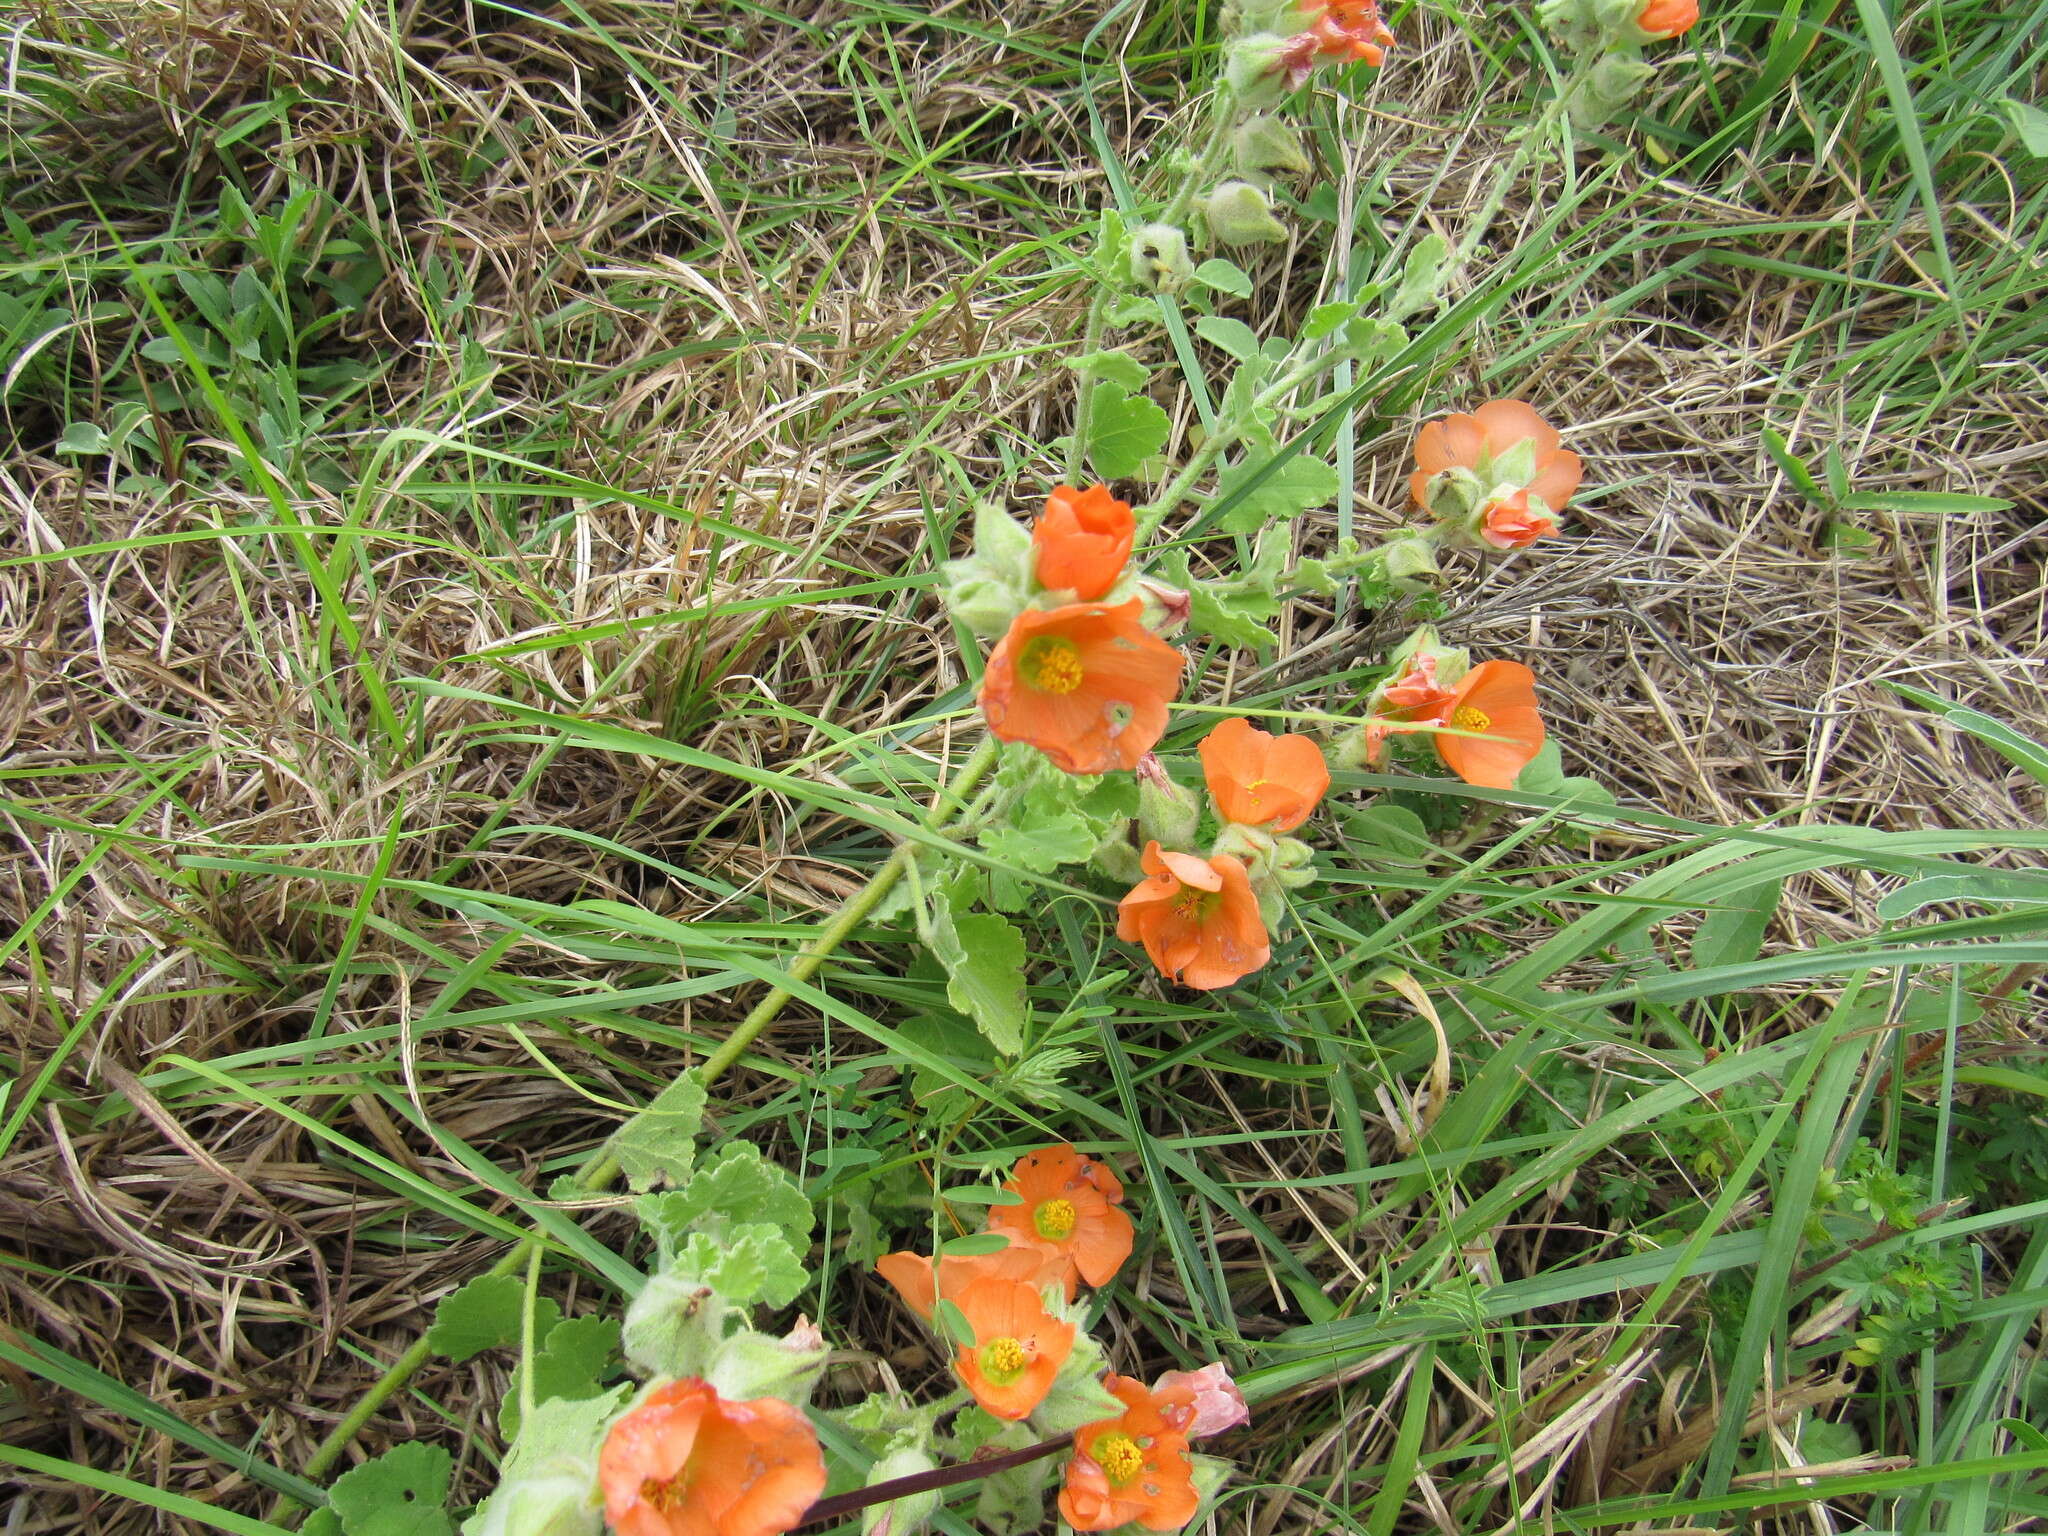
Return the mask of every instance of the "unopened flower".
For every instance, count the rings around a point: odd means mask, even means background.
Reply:
[[[1162,1374],[1153,1385],[1154,1398],[1164,1405],[1162,1411],[1169,1423],[1190,1439],[1204,1438],[1249,1422],[1250,1415],[1245,1399],[1223,1363],[1216,1361],[1196,1371],[1170,1371]]]
[[[1230,180],[1220,184],[1203,199],[1200,205],[1211,233],[1224,245],[1234,247],[1285,242],[1288,230],[1272,214],[1270,201],[1259,188],[1244,180]]]
[[[1200,807],[1195,795],[1174,780],[1155,754],[1148,753],[1137,763],[1138,807],[1137,827],[1142,838],[1173,846],[1184,845],[1193,842],[1200,818]]]
[[[1271,948],[1245,864],[1227,854],[1207,859],[1181,852],[1162,852],[1157,842],[1150,842],[1141,857],[1147,877],[1119,902],[1118,938],[1141,942],[1155,965],[1167,977],[1193,989],[1208,990],[1224,987],[1268,963]]]
[[[1189,1394],[1180,1391],[1157,1395],[1132,1378],[1110,1375],[1103,1384],[1126,1407],[1120,1416],[1086,1425],[1074,1435],[1075,1454],[1068,1463],[1058,1503],[1061,1515],[1075,1531],[1104,1531],[1136,1522],[1151,1531],[1174,1531],[1188,1524],[1199,1507],[1185,1433],[1175,1428],[1167,1414],[1184,1406]]]
[[[1311,737],[1295,734],[1276,736],[1255,727],[1241,717],[1222,721],[1200,744],[1199,750],[1209,791],[1224,821],[1266,828],[1283,834],[1301,825],[1330,786],[1329,772],[1320,747]]]
[[[1062,771],[1076,775],[1130,769],[1155,746],[1165,730],[1168,702],[1177,690],[1184,657],[1141,626],[1139,599],[1115,606],[1083,603],[1021,613],[988,659],[979,701],[992,733],[1002,740],[1022,741],[1038,748]]]
[[[1130,556],[1136,533],[1131,506],[1111,495],[1105,485],[1095,484],[1082,491],[1063,484],[1054,488],[1032,532],[1036,579],[1044,589],[1072,591],[1080,601],[1093,602],[1105,596],[1119,579]]]
[[[1011,1280],[989,1278],[974,1280],[959,1291],[956,1301],[975,1341],[959,1349],[955,1362],[960,1378],[980,1406],[996,1418],[1014,1420],[1026,1417],[1045,1397],[1075,1342],[1076,1327],[1047,1313],[1038,1287]]]
[[[1467,784],[1510,790],[1519,772],[1542,748],[1545,732],[1535,693],[1533,672],[1526,666],[1514,661],[1492,660],[1480,664],[1464,677],[1437,717],[1441,723],[1475,735],[1456,735],[1440,730],[1432,736],[1440,758]]]
[[[1038,1286],[1061,1283],[1069,1300],[1074,1293],[1069,1256],[1050,1245],[1037,1243],[1012,1233],[1010,1247],[991,1254],[939,1256],[936,1276],[931,1258],[909,1251],[890,1253],[876,1260],[875,1269],[920,1319],[930,1324],[938,1299],[955,1300],[966,1286],[981,1279],[998,1279]]]
[[[1523,401],[1499,400],[1486,403],[1471,415],[1455,414],[1423,426],[1414,447],[1417,469],[1410,478],[1413,499],[1445,519],[1468,526],[1472,537],[1496,547],[1514,547],[1555,529],[1554,517],[1577,491],[1583,471],[1578,456],[1560,448],[1560,434]]]
[[[736,1402],[721,1398],[704,1380],[684,1377],[661,1386],[612,1425],[599,1456],[599,1481],[604,1493],[606,1519],[621,1536],[777,1536],[797,1525],[825,1486],[826,1472],[816,1436],[802,1411],[775,1397]]]
[[[1140,227],[1129,236],[1126,254],[1126,268],[1132,283],[1146,292],[1177,293],[1193,280],[1195,269],[1186,234],[1174,225],[1152,223]]]
[[[1022,1197],[1019,1204],[990,1208],[989,1229],[1043,1245],[1061,1256],[1069,1277],[1076,1273],[1092,1287],[1107,1284],[1132,1251],[1134,1232],[1130,1218],[1119,1208],[1123,1186],[1106,1164],[1080,1154],[1068,1143],[1033,1151],[1018,1161],[1004,1187]]]

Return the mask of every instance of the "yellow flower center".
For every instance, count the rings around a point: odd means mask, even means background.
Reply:
[[[1450,723],[1458,729],[1483,732],[1489,730],[1492,724],[1490,716],[1483,711],[1471,705],[1462,705],[1452,712]]]
[[[1082,684],[1084,672],[1078,647],[1071,641],[1054,637],[1041,637],[1032,642],[1020,660],[1020,671],[1029,685],[1039,691],[1062,696],[1073,692]]]
[[[1051,1241],[1060,1241],[1071,1235],[1077,1222],[1077,1212],[1072,1203],[1064,1198],[1054,1198],[1040,1202],[1034,1211],[1033,1222],[1039,1237]]]
[[[1021,1375],[1029,1361],[1029,1356],[1023,1344],[1016,1337],[1004,1336],[991,1339],[979,1348],[979,1363],[983,1374],[998,1385],[1007,1385]]]
[[[688,1503],[687,1496],[682,1488],[683,1476],[679,1474],[676,1478],[665,1480],[650,1478],[644,1480],[639,1491],[640,1499],[663,1515]]]
[[[1098,1436],[1091,1447],[1091,1456],[1112,1484],[1120,1486],[1134,1480],[1143,1468],[1143,1452],[1132,1437],[1119,1431]]]
[[[1219,897],[1218,893],[1206,892],[1191,886],[1184,886],[1181,891],[1172,901],[1172,909],[1183,921],[1193,924],[1200,924],[1206,919]]]

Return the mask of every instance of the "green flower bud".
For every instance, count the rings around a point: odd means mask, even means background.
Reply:
[[[654,1376],[702,1376],[724,1342],[725,1304],[709,1286],[671,1274],[654,1274],[625,1312],[621,1346],[627,1360]]]
[[[1127,266],[1131,281],[1144,292],[1179,293],[1193,280],[1195,268],[1185,233],[1176,226],[1162,223],[1142,225],[1129,236]]]
[[[933,1489],[869,1507],[863,1512],[863,1536],[910,1536],[923,1529],[938,1508],[941,1500],[940,1490]],[[871,1469],[866,1485],[871,1488],[888,1481],[935,1470],[938,1464],[928,1451],[917,1445],[906,1445],[877,1460]]]
[[[1233,247],[1285,242],[1288,230],[1272,215],[1269,200],[1260,189],[1243,180],[1225,181],[1204,198],[1201,206],[1211,232],[1220,243]]]
[[[945,562],[941,567],[941,588],[947,606],[975,635],[985,638],[1001,637],[1028,602],[1035,562],[1031,532],[992,502],[977,505],[973,552],[966,558]]]
[[[1223,86],[1250,107],[1261,108],[1275,105],[1285,98],[1290,87],[1287,76],[1288,39],[1272,32],[1260,32],[1241,37],[1226,47]]]
[[[1389,538],[1379,549],[1380,564],[1387,580],[1398,590],[1407,592],[1433,590],[1439,583],[1441,572],[1437,559],[1435,541],[1422,532],[1408,532]]]
[[[1232,823],[1223,827],[1211,849],[1210,858],[1226,855],[1235,857],[1245,864],[1255,878],[1261,870],[1270,864],[1275,844],[1273,834],[1261,828]]]
[[[1292,29],[1297,23],[1297,0],[1227,0],[1218,14],[1224,36],[1241,37],[1258,33],[1283,33]]]
[[[1303,841],[1290,837],[1282,837],[1276,841],[1271,866],[1274,876],[1286,889],[1299,889],[1315,882],[1317,876],[1313,866],[1313,850]]]
[[[1231,146],[1233,163],[1240,172],[1248,175],[1269,171],[1282,171],[1292,174],[1306,174],[1312,167],[1297,135],[1278,119],[1263,113],[1248,118],[1233,132]]]
[[[1568,103],[1574,125],[1584,128],[1597,128],[1638,96],[1656,72],[1654,67],[1630,50],[1613,51],[1604,55],[1584,77]]]
[[[1090,864],[1108,878],[1120,884],[1135,885],[1145,878],[1140,852],[1131,842],[1132,823],[1126,820],[1102,838],[1090,856]]]
[[[1141,838],[1158,841],[1163,848],[1182,851],[1192,845],[1200,817],[1199,803],[1194,793],[1173,781],[1155,755],[1149,753],[1139,761],[1136,769],[1139,809],[1137,824]]]
[[[773,1396],[799,1407],[806,1406],[827,1362],[829,1350],[821,1331],[801,1316],[789,1335],[777,1337],[744,1328],[723,1341],[704,1377],[722,1397],[737,1401]]]
[[[1234,1463],[1223,1458],[1198,1454],[1189,1454],[1194,1488],[1198,1499],[1197,1513],[1190,1522],[1191,1526],[1199,1522],[1235,1471]]]
[[[1458,523],[1467,518],[1484,495],[1487,487],[1472,469],[1454,465],[1439,472],[1425,483],[1424,501],[1432,515],[1445,522]]]
[[[594,1464],[580,1470],[553,1470],[508,1479],[462,1524],[463,1536],[596,1536],[603,1528],[603,1504]]]

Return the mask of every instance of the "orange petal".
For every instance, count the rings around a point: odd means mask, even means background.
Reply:
[[[1582,476],[1581,458],[1569,451],[1558,450],[1547,456],[1539,456],[1538,473],[1526,488],[1546,502],[1554,513],[1562,511],[1579,488]]]
[[[1483,436],[1486,450],[1497,457],[1525,440],[1535,442],[1539,456],[1558,447],[1561,436],[1530,406],[1521,400],[1497,400],[1481,405],[1472,417]]]

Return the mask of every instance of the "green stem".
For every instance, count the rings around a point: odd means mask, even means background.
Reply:
[[[1092,414],[1092,401],[1096,370],[1091,362],[1076,368],[1074,423],[1066,454],[1066,473],[1069,484],[1078,484],[1082,474]],[[1110,290],[1099,287],[1089,306],[1084,332],[1082,358],[1090,358],[1101,349],[1110,295]]]
[[[1470,222],[1444,269],[1449,278],[1454,279],[1477,250],[1504,205],[1507,196],[1537,152],[1552,143],[1557,126],[1568,109],[1569,102],[1587,69],[1583,60],[1577,61],[1565,82],[1534,123],[1530,124],[1523,132],[1513,155],[1497,177],[1478,216]]]
[[[792,983],[803,983],[815,973],[903,876],[912,855],[909,843],[900,845],[861,889],[854,894],[799,953],[787,970]],[[374,1382],[314,1451],[301,1470],[307,1479],[318,1479],[337,1462],[366,1424],[430,1358],[432,1352],[423,1335]],[[777,1017],[792,995],[788,988],[774,986],[699,1069],[701,1081],[709,1088]],[[924,819],[927,827],[937,828],[993,768],[999,748],[996,739],[987,736],[936,795]],[[576,1174],[577,1187],[585,1193],[601,1193],[619,1176],[617,1160],[599,1148]],[[537,1265],[543,1239],[530,1233],[486,1271],[491,1276],[514,1274],[524,1265]],[[281,1496],[268,1517],[275,1524],[295,1501]]]

